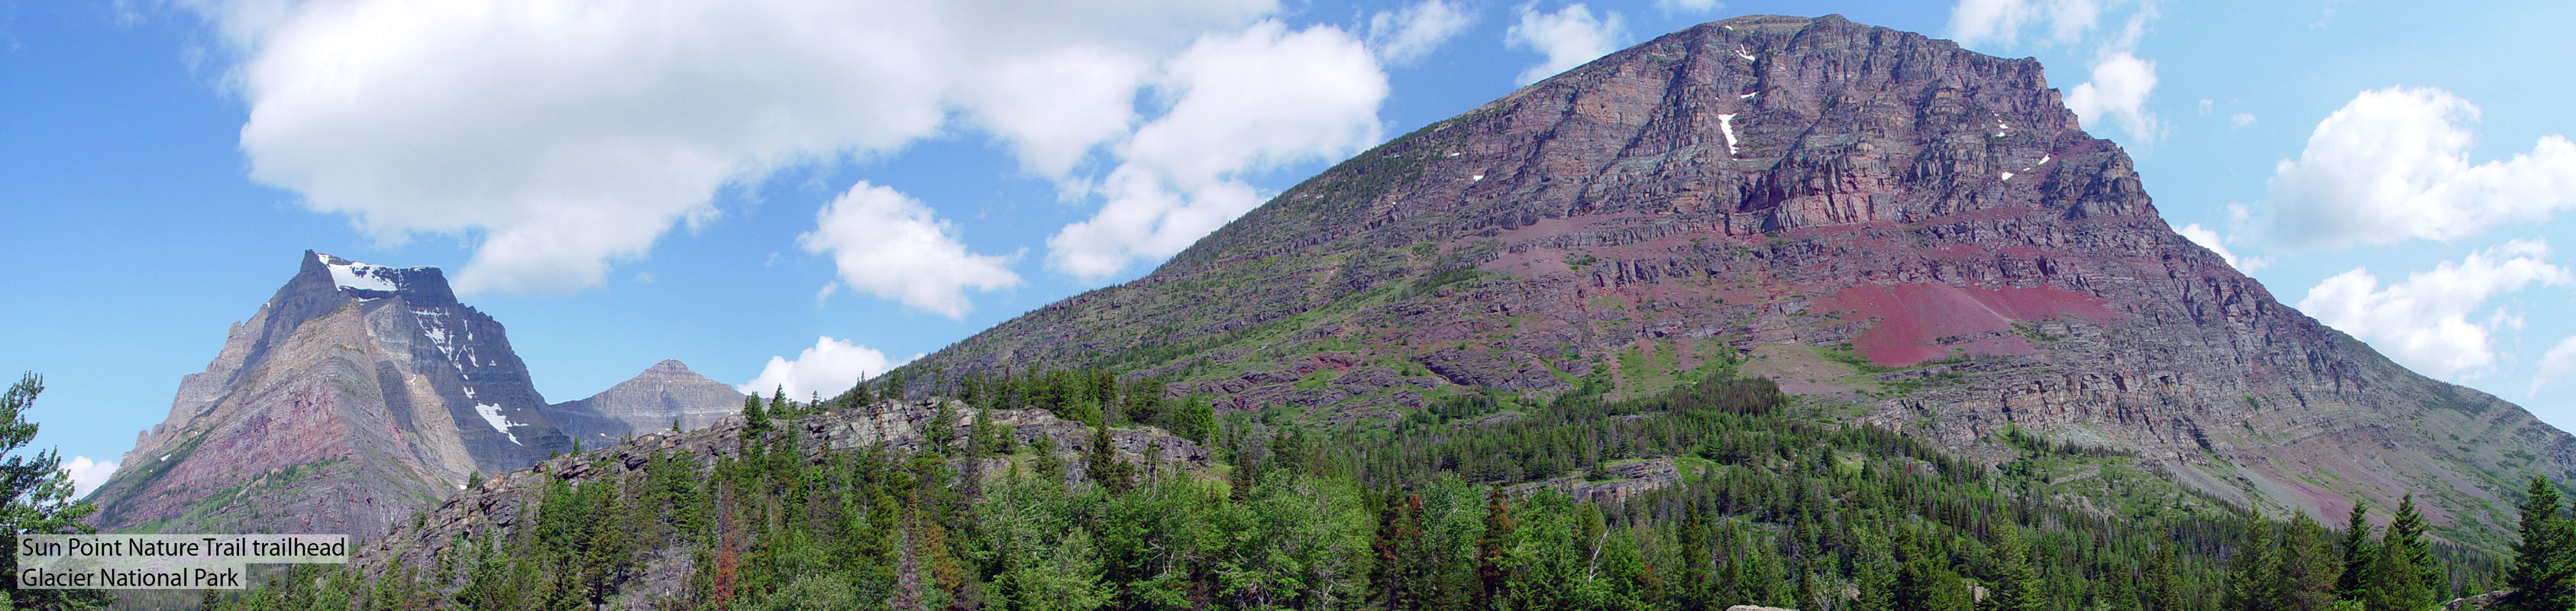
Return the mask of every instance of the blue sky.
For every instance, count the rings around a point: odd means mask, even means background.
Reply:
[[[1604,53],[1700,22],[1749,13],[1823,14],[1950,38],[1990,55],[2039,57],[2091,132],[2127,146],[2168,222],[2224,250],[2277,295],[2423,372],[2512,399],[2564,429],[2575,425],[2576,327],[2567,208],[2576,208],[2576,146],[2568,143],[2576,43],[2554,29],[2576,17],[2576,5],[2551,1],[2486,3],[2474,11],[2427,11],[2418,3],[2347,1],[1961,0],[1957,3],[1129,0],[1078,11],[1017,2],[178,0],[0,3],[0,287],[0,369],[47,375],[38,446],[58,446],[90,481],[165,413],[179,377],[204,368],[230,324],[249,316],[291,273],[304,248],[377,264],[443,266],[471,304],[499,318],[549,401],[583,398],[668,357],[726,383],[826,391],[1054,300],[1137,276],[1207,231],[1335,160]]]

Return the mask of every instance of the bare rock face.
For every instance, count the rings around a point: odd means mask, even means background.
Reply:
[[[632,378],[588,398],[549,406],[549,418],[568,435],[594,446],[642,433],[698,429],[741,411],[744,396],[732,387],[697,374],[678,361],[665,359]]]
[[[2576,440],[2496,397],[2422,377],[2276,300],[2263,286],[2177,234],[2160,218],[2130,160],[2115,144],[2083,133],[2036,61],[1977,55],[1952,43],[1841,19],[1753,16],[1703,24],[1610,55],[1377,147],[1308,180],[1208,236],[1144,278],[1048,305],[915,362],[915,371],[995,371],[1010,363],[1101,363],[1128,375],[1163,375],[1175,394],[1211,394],[1227,410],[1300,405],[1319,419],[1408,408],[1456,386],[1545,395],[1591,377],[1624,393],[1647,392],[1731,361],[1819,404],[1849,404],[1859,421],[1933,439],[1971,456],[1994,455],[1989,435],[2007,424],[2076,443],[2124,449],[2181,483],[2239,502],[2339,517],[2355,496],[2385,508],[2412,491],[2446,535],[2511,532],[2513,499],[2529,476],[2576,477]]]
[[[103,528],[174,532],[375,533],[395,518],[443,497],[470,473],[515,471],[571,444],[547,419],[539,396],[497,321],[456,301],[438,269],[378,267],[306,251],[297,274],[248,320],[233,326],[221,351],[204,372],[184,377],[167,420],[141,433],[117,473],[91,497],[102,509],[93,520]]]

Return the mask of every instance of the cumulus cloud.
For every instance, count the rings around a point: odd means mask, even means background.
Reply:
[[[1618,49],[1627,35],[1618,11],[1606,11],[1598,18],[1583,3],[1570,4],[1553,13],[1539,12],[1534,3],[1519,6],[1519,21],[1506,30],[1505,42],[1508,46],[1532,50],[1542,55],[1545,59],[1528,67],[1516,77],[1519,84],[1529,84],[1591,61]]]
[[[1365,45],[1337,28],[1322,26],[1293,31],[1276,21],[1265,21],[1236,33],[1203,37],[1166,64],[1154,87],[1174,101],[1167,113],[1137,129],[1118,151],[1122,162],[1102,180],[1097,193],[1107,201],[1094,216],[1063,228],[1048,240],[1050,266],[1078,277],[1097,278],[1121,271],[1136,260],[1168,256],[1260,204],[1262,195],[1242,180],[1246,175],[1297,162],[1346,156],[1380,139],[1376,112],[1389,91],[1386,77]]]
[[[2274,238],[2292,246],[2335,247],[2353,244],[2385,244],[2410,239],[2455,240],[2501,223],[2541,221],[2559,210],[2576,207],[2576,145],[2560,134],[2541,137],[2531,150],[2505,159],[2473,164],[2469,157],[2477,138],[2471,127],[2480,111],[2466,100],[2438,88],[2392,88],[2364,91],[2318,124],[2299,159],[2279,161],[2269,186]]]
[[[2470,254],[2462,262],[2443,261],[2430,271],[2410,274],[2406,280],[2383,288],[2367,269],[2359,268],[2328,278],[2309,291],[2296,306],[2325,323],[2370,343],[2401,364],[2435,378],[2446,379],[2491,367],[2497,359],[2490,341],[2491,330],[2511,324],[2511,316],[2489,316],[2483,324],[2469,321],[2491,299],[2536,285],[2561,286],[2576,280],[2576,274],[2547,261],[2552,252],[2544,241],[2515,240]]]
[[[2529,387],[2528,394],[2535,396],[2547,382],[2571,373],[2576,373],[2576,336],[2570,336],[2561,340],[2545,352],[2538,362],[2535,375]]]
[[[362,231],[392,244],[417,235],[459,236],[477,245],[456,283],[461,291],[562,291],[597,285],[613,262],[643,257],[661,234],[716,218],[715,194],[794,166],[887,154],[960,123],[996,136],[1033,173],[1059,177],[1136,125],[1134,96],[1160,61],[1205,32],[1234,31],[1277,11],[1276,0],[1137,0],[1104,5],[1005,1],[611,0],[335,0],[180,0],[175,4],[202,15],[225,45],[230,81],[251,108],[239,140],[253,179],[296,192],[309,209],[346,216]]]
[[[2257,117],[2251,113],[2239,112],[2231,116],[2232,122],[2239,127],[2250,126],[2257,122]]]
[[[956,237],[956,228],[919,202],[890,188],[861,182],[816,212],[816,230],[798,236],[798,245],[809,253],[828,254],[836,265],[840,281],[859,291],[959,320],[971,309],[965,290],[989,291],[1018,285],[1020,278],[1008,269],[1006,257],[971,253]],[[829,283],[817,295],[818,304],[831,293]]]
[[[767,396],[781,389],[791,398],[804,398],[816,393],[829,397],[848,390],[867,376],[878,375],[911,360],[891,361],[880,351],[827,336],[818,337],[814,347],[803,350],[794,361],[774,355],[755,379],[738,387],[739,392]]]
[[[1985,42],[1994,42],[2008,47],[2018,43],[2021,31],[2034,27],[2045,31],[2049,41],[2071,42],[2095,27],[2107,8],[2101,0],[1960,0],[1953,10],[1949,25],[1950,36],[1962,45],[1972,46]]]
[[[1449,0],[1426,0],[1397,10],[1377,12],[1371,16],[1366,30],[1369,46],[1389,65],[1404,65],[1417,61],[1448,40],[1464,32],[1474,21],[1474,14]]]
[[[2156,115],[2146,110],[2145,105],[2157,82],[2154,61],[2141,59],[2123,51],[2111,54],[2095,64],[2089,81],[2077,84],[2068,91],[2064,98],[2066,106],[2078,115],[2083,123],[2097,130],[2115,124],[2139,140],[2153,140],[2159,131],[2159,121]]]
[[[68,472],[74,484],[74,499],[85,497],[102,485],[116,472],[120,465],[115,461],[97,461],[85,456],[76,456],[60,464],[60,468]]]

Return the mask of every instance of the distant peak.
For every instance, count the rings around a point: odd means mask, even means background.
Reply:
[[[694,374],[684,363],[673,359],[666,359],[655,364],[646,370],[645,373],[676,374]]]

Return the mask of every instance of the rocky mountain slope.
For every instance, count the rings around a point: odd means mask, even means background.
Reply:
[[[2354,496],[2384,508],[2411,490],[2455,537],[2511,531],[2511,507],[2528,475],[2576,476],[2576,441],[2496,397],[2419,376],[2292,308],[2165,224],[2121,148],[2083,132],[2035,60],[1988,57],[1925,36],[1826,18],[1755,16],[1704,24],[1621,51],[1369,150],[1283,193],[1137,280],[1051,304],[915,362],[907,373],[995,371],[1013,362],[1092,363],[1170,381],[1173,394],[1212,394],[1230,410],[1292,405],[1325,422],[1393,417],[1441,396],[1481,392],[1524,403],[1596,378],[1627,392],[1650,391],[1726,361],[1779,381],[1809,404],[1845,407],[1849,419],[1930,438],[1973,455],[1998,453],[1991,434],[2007,426],[2131,453],[2177,482],[2235,501],[2339,517]]]
[[[103,528],[167,532],[277,532],[373,534],[397,518],[448,496],[472,474],[515,471],[571,447],[572,439],[555,422],[569,414],[583,433],[604,430],[594,414],[659,422],[666,429],[673,417],[706,425],[703,380],[671,362],[557,415],[539,395],[497,320],[457,301],[438,268],[377,266],[305,251],[296,274],[247,320],[232,327],[222,349],[205,371],[183,378],[166,421],[140,433],[117,473],[90,498],[102,509],[93,521]],[[739,410],[739,394],[721,400],[727,410]]]
[[[548,415],[566,434],[593,446],[641,433],[694,430],[741,411],[744,396],[732,387],[697,374],[677,360],[663,360],[634,377],[590,397],[549,406]]]

